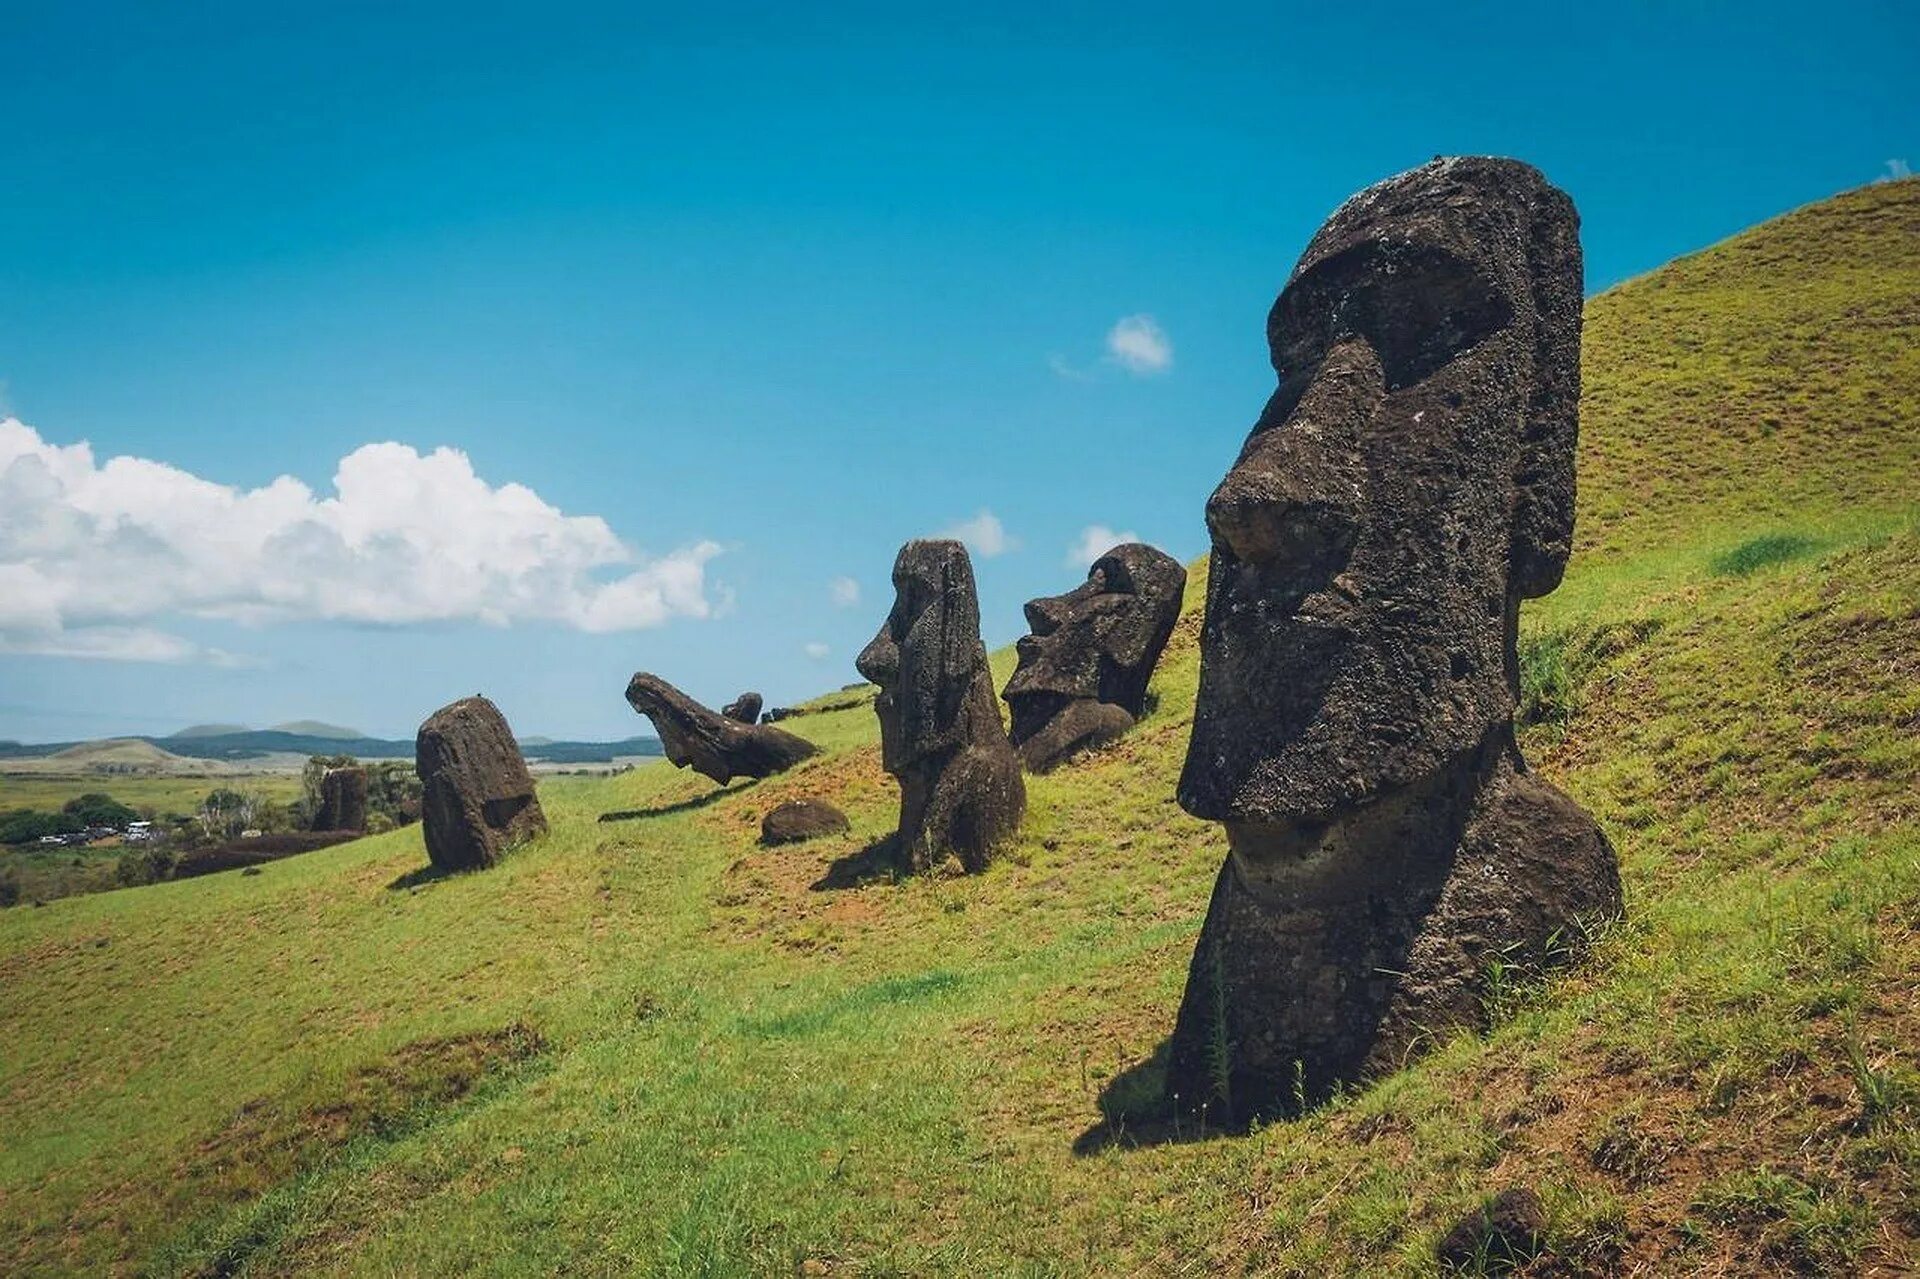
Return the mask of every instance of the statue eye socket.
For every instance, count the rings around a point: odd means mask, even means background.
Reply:
[[[1366,340],[1378,354],[1389,391],[1418,383],[1512,322],[1512,306],[1496,283],[1472,262],[1433,246],[1385,244],[1369,240],[1319,262],[1287,285],[1269,318],[1269,337],[1281,377],[1315,367],[1336,341],[1353,335]]]

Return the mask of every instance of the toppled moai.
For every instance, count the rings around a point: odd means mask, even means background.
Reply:
[[[1149,680],[1178,619],[1186,580],[1185,568],[1171,556],[1143,543],[1127,543],[1111,549],[1094,562],[1084,583],[1063,595],[1033,599],[1024,608],[1031,632],[1017,642],[1018,664],[1003,693],[1011,714],[1010,738],[1027,769],[1038,774],[1050,770],[1073,754],[1105,744],[1125,733],[1144,713]]]
[[[742,721],[710,710],[655,675],[643,672],[634,674],[625,695],[632,708],[652,721],[668,759],[677,767],[690,768],[723,785],[738,776],[762,778],[781,772],[816,753],[817,748],[806,740],[778,728]]]
[[[1295,1110],[1345,1085],[1391,1070],[1451,1028],[1483,1022],[1489,972],[1537,969],[1576,954],[1589,927],[1621,910],[1616,857],[1597,824],[1567,796],[1529,771],[1515,744],[1518,606],[1558,586],[1572,542],[1582,283],[1577,215],[1569,199],[1530,167],[1507,159],[1441,159],[1367,189],[1346,202],[1315,236],[1270,314],[1267,337],[1280,383],[1206,511],[1212,544],[1198,702],[1178,799],[1192,815],[1224,824],[1229,848],[1195,952],[1170,1051],[1167,1093],[1181,1109],[1207,1106],[1227,1121]]]
[[[491,867],[505,851],[547,831],[547,823],[518,744],[500,711],[486,698],[474,695],[437,710],[421,727],[416,738],[416,768],[422,784],[422,816],[426,847],[433,866],[446,872]]]
[[[368,778],[365,768],[355,765],[330,768],[322,775],[319,787],[319,802],[310,828],[316,831],[365,831],[367,822]]]
[[[874,704],[880,724],[883,766],[900,784],[902,799],[896,851],[904,869],[921,872],[954,857],[968,873],[983,870],[1000,844],[1015,830],[1025,810],[1022,770],[1002,724],[979,628],[979,610],[973,572],[964,546],[953,540],[914,540],[901,547],[892,572],[896,603],[877,634],[856,659],[860,674],[880,687]]]
[[[738,698],[722,707],[721,714],[727,718],[746,724],[755,724],[759,722],[763,703],[763,699],[760,693],[753,691],[742,692]]]

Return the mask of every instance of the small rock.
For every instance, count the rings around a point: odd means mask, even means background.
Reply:
[[[843,833],[850,829],[850,823],[844,814],[831,804],[814,799],[783,802],[763,817],[760,843],[769,846],[800,842],[832,834]]]

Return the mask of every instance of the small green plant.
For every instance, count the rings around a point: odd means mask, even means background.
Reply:
[[[1521,695],[1518,717],[1523,725],[1547,724],[1564,727],[1579,709],[1579,683],[1570,651],[1569,637],[1560,631],[1524,638],[1520,645]]]
[[[1847,1046],[1854,1085],[1861,1104],[1860,1127],[1870,1130],[1881,1127],[1920,1101],[1920,1088],[1911,1072],[1901,1068],[1898,1064],[1877,1065],[1867,1054],[1856,1029],[1850,1029]]]
[[[1815,539],[1795,534],[1769,534],[1753,538],[1731,549],[1712,556],[1708,569],[1714,576],[1727,577],[1745,576],[1764,568],[1802,558],[1819,550],[1822,544]]]

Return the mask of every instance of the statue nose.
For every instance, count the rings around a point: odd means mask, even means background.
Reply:
[[[1284,419],[1260,430],[1207,503],[1206,518],[1214,541],[1245,562],[1264,564],[1290,560],[1309,565],[1344,549],[1352,541],[1360,470],[1353,443],[1363,435],[1383,393],[1378,358],[1366,343],[1351,338],[1334,346],[1313,371],[1309,385],[1294,400]]]
[[[898,649],[888,632],[887,626],[883,628],[858,656],[855,665],[860,674],[875,684],[886,684],[898,673]]]
[[[1286,559],[1312,558],[1324,545],[1322,521],[1313,517],[1314,504],[1293,490],[1286,477],[1268,470],[1242,466],[1230,473],[1209,501],[1205,515],[1213,538],[1244,562],[1263,564]]]

